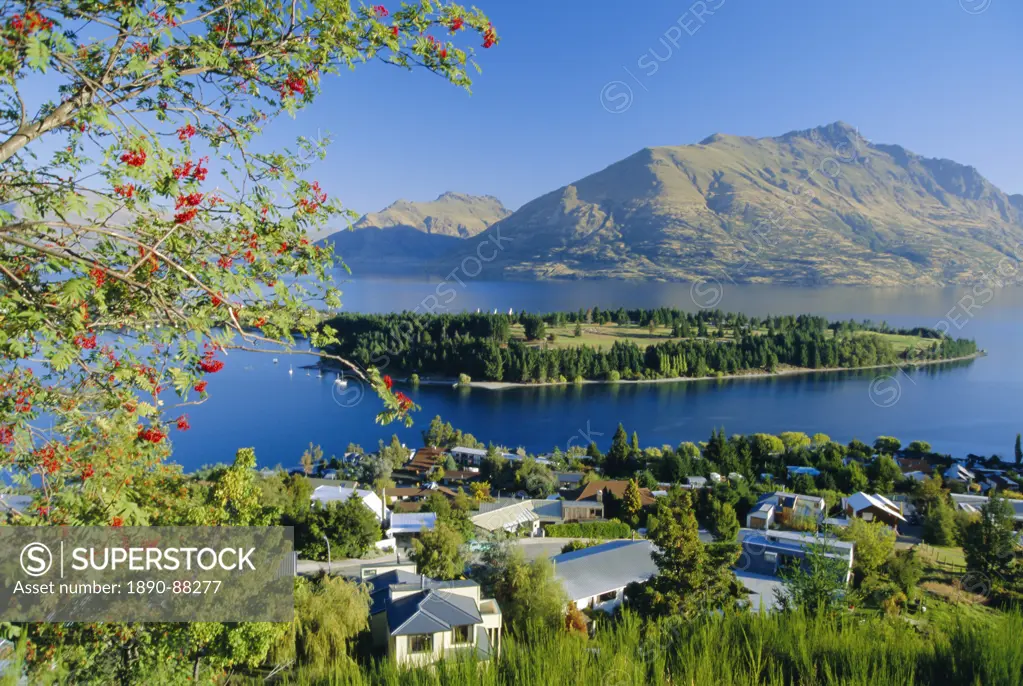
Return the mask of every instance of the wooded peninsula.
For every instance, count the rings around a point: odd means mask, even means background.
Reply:
[[[715,377],[754,373],[781,374],[799,370],[854,369],[966,359],[980,354],[974,339],[955,339],[930,328],[895,329],[883,323],[828,320],[814,315],[750,317],[744,314],[707,310],[692,313],[673,308],[611,310],[595,307],[574,312],[487,314],[421,314],[409,312],[386,314],[341,313],[322,324],[336,331],[338,342],[327,350],[365,367],[373,366],[388,372],[437,378],[526,384]]]

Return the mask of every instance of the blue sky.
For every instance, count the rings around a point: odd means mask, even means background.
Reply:
[[[431,75],[370,64],[326,82],[324,95],[296,119],[275,123],[268,135],[283,142],[298,132],[331,132],[336,137],[328,158],[312,172],[331,193],[359,212],[376,211],[398,198],[426,201],[447,190],[497,196],[511,208],[595,171],[646,146],[694,143],[715,132],[764,137],[844,119],[872,141],[901,144],[917,153],[969,163],[1008,193],[1023,192],[1020,77],[1023,72],[1023,4],[1017,0],[832,0],[825,2],[684,1],[476,0],[493,20],[503,40],[495,49],[478,51],[483,70],[471,96]],[[697,19],[703,5],[714,12]]]

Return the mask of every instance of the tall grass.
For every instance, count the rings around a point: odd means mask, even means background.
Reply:
[[[664,621],[645,625],[627,613],[617,623],[603,625],[594,639],[589,640],[536,626],[521,641],[506,637],[500,659],[485,663],[467,659],[444,661],[433,668],[403,669],[385,659],[370,666],[341,666],[325,670],[301,669],[286,676],[283,683],[301,685],[376,686],[573,686],[584,683],[602,686],[775,684],[872,686],[910,684],[987,685],[1023,683],[1023,651],[1018,640],[1023,634],[1023,615],[1015,612],[994,617],[992,621],[956,620],[944,626],[918,626],[904,618],[847,616],[813,618],[801,614],[739,615],[717,616],[687,624]]]

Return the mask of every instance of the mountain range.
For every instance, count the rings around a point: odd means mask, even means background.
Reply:
[[[408,274],[444,276],[477,251],[480,232],[499,235],[501,249],[488,267],[488,278],[609,278],[695,281],[706,277],[737,282],[800,285],[943,286],[991,278],[999,263],[1023,251],[1023,195],[1006,195],[972,167],[947,160],[922,157],[899,146],[872,143],[846,123],[837,123],[762,139],[716,134],[692,145],[646,148],[604,169],[533,200],[511,213],[495,198],[446,193],[431,203],[398,201],[381,212],[364,216],[351,230],[328,236],[355,273],[400,271]]]

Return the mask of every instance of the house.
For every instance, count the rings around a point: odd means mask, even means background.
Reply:
[[[742,532],[740,556],[734,567],[737,578],[747,589],[752,610],[771,610],[777,607],[776,591],[785,590],[778,574],[786,567],[795,564],[805,565],[808,546],[814,542],[826,545],[825,556],[842,560],[843,583],[848,584],[851,578],[854,556],[854,544],[833,538],[795,532],[777,531],[759,532]]]
[[[434,483],[430,483],[419,486],[395,487],[384,489],[384,496],[388,504],[398,501],[418,502],[426,499],[433,493],[439,493],[449,499],[453,499],[457,493],[446,487],[438,485]]]
[[[570,489],[579,488],[584,475],[582,472],[556,472],[554,475],[558,482],[558,489]]]
[[[793,517],[810,517],[819,523],[824,518],[826,505],[823,498],[785,492],[775,492],[762,496],[747,518],[747,526],[751,528],[764,528],[760,526],[754,526],[752,517],[760,512],[755,518],[759,524],[763,524],[768,527],[775,523],[789,525]],[[761,508],[765,504],[771,504],[772,510],[768,516],[768,508]]]
[[[340,486],[324,485],[317,487],[311,495],[311,500],[325,505],[335,501],[345,501],[353,497],[357,497],[372,511],[379,521],[383,522],[391,519],[391,514],[379,496],[372,491]]]
[[[657,574],[657,568],[651,556],[653,545],[649,540],[618,540],[551,557],[555,576],[560,580],[569,599],[580,609],[589,608],[611,612],[623,602],[625,587],[634,582],[644,582]]]
[[[463,465],[469,465],[479,467],[483,462],[487,454],[487,449],[459,447],[455,447],[448,450],[457,463]]]
[[[580,490],[566,497],[571,500],[578,501],[584,501],[588,500],[602,502],[609,493],[619,499],[623,498],[629,482],[622,480],[603,480],[599,481],[592,481]],[[648,488],[639,488],[641,506],[646,507],[655,503],[655,498]]]
[[[930,475],[922,471],[912,471],[908,472],[903,473],[904,478],[919,482],[925,481],[926,479],[931,478]]]
[[[984,477],[980,482],[981,491],[986,493],[992,490],[1001,491],[1011,490],[1016,491],[1021,487],[1015,481],[1001,474],[994,474]],[[981,470],[974,470],[978,473]]]
[[[437,514],[433,512],[422,513],[418,512],[412,513],[402,513],[396,512],[391,516],[389,527],[386,532],[388,537],[395,539],[400,546],[409,547],[412,539],[423,531],[432,531],[437,525]]]
[[[793,477],[800,474],[805,474],[815,478],[820,476],[820,471],[816,468],[805,466],[787,466],[787,470],[789,478]]]
[[[529,528],[531,537],[537,535],[540,529],[540,517],[535,511],[532,500],[520,500],[507,503],[482,503],[479,513],[471,517],[472,523],[477,527],[487,532],[503,531],[512,532],[516,531],[523,527]],[[495,505],[498,507],[486,507]]]
[[[748,513],[746,524],[747,528],[756,529],[769,529],[774,523],[775,512],[776,504],[770,501],[763,501]]]
[[[967,494],[960,494],[952,493],[950,495],[957,509],[968,512],[979,512],[980,508],[990,499],[986,496]],[[1013,508],[1014,514],[1014,519],[1018,526],[1023,520],[1023,500],[1007,499],[1006,502]]]
[[[446,458],[446,453],[440,449],[427,447],[416,449],[408,461],[402,467],[403,470],[411,472],[421,476],[424,476],[438,466],[443,466]]]
[[[439,581],[416,573],[414,565],[393,563],[362,567],[359,580],[369,585],[371,602],[370,626],[375,646],[386,648],[389,655],[401,666],[418,666],[431,664],[443,658],[454,657],[468,651],[485,660],[500,653],[502,618],[500,608],[495,600],[482,598],[479,585],[471,580]]]
[[[714,483],[720,483],[724,481],[722,475],[716,472],[711,472],[709,475],[710,481]]]
[[[461,486],[480,479],[480,475],[478,469],[474,469],[451,470],[449,471],[445,470],[444,475],[440,482],[447,486]]]
[[[942,475],[945,481],[954,481],[962,483],[970,483],[976,479],[976,475],[960,463],[953,463]]]
[[[686,485],[690,488],[703,488],[707,487],[708,483],[708,479],[706,477],[698,476],[691,476],[686,478]]]
[[[905,477],[912,473],[919,472],[925,475],[931,475],[934,470],[929,461],[925,459],[913,458],[897,458],[896,462]]]
[[[742,474],[735,472],[730,472],[727,477],[729,482],[737,482],[745,480],[745,478]]]
[[[849,519],[854,517],[869,521],[879,521],[893,528],[897,528],[901,524],[907,523],[900,506],[882,495],[859,492],[842,500],[842,510]]]
[[[586,519],[593,519],[603,514],[602,505],[596,510],[591,509],[591,503],[579,503],[557,499],[528,499],[524,500],[510,499],[500,499],[494,502],[481,504],[479,513],[470,518],[474,525],[487,533],[501,530],[512,532],[524,527],[528,528],[530,537],[540,535],[542,525],[561,523],[567,521],[579,521],[579,517]]]

